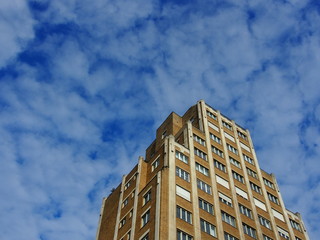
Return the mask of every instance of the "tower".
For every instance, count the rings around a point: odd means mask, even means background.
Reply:
[[[223,239],[228,240],[245,239],[282,240],[280,239],[309,240],[305,227],[300,215],[286,209],[283,201],[274,175],[260,169],[249,131],[243,128],[201,100],[193,106],[181,117],[175,113],[171,113],[156,131],[156,138],[146,150],[145,158],[140,157],[137,164],[128,175],[123,176],[121,184],[103,201],[97,234],[97,240],[160,240]]]

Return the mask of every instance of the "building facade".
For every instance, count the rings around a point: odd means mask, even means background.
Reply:
[[[301,216],[286,209],[281,196],[275,177],[260,169],[249,132],[211,107],[201,100],[193,106],[181,117],[172,112],[157,130],[156,138],[147,149],[145,158],[140,157],[137,164],[128,175],[123,176],[122,182],[108,197],[103,200],[96,240],[187,240],[196,239],[207,240],[211,239],[232,240],[240,239],[283,240],[281,239],[304,240],[309,239]]]

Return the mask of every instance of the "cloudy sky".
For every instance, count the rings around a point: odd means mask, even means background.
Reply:
[[[200,98],[250,131],[256,148],[260,166],[265,170],[276,174],[286,206],[289,210],[301,212],[312,240],[320,237],[320,78],[320,5],[318,0],[309,1],[301,0],[212,0],[208,1],[172,0],[47,0],[24,1],[20,0],[5,0],[0,3],[0,209],[0,239],[13,240],[59,240],[65,239],[90,240],[95,238],[101,202],[120,181],[122,176],[132,168],[154,138],[156,128],[172,110],[181,115]]]

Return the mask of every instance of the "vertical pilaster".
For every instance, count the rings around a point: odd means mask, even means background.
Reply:
[[[123,195],[125,182],[126,175],[125,174],[122,178],[121,191],[118,205],[118,209],[117,214],[115,226],[114,236],[113,240],[117,240],[119,227],[120,216],[122,203],[123,199]]]
[[[193,136],[192,125],[190,121],[189,120],[187,124],[188,134],[188,142],[190,154],[189,160],[190,166],[190,173],[192,192],[192,197],[193,215],[194,235],[194,239],[201,239],[200,225],[199,212],[198,198],[197,189],[197,182],[196,173],[195,162],[194,153]]]

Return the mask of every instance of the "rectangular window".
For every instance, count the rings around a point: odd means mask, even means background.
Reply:
[[[230,163],[237,167],[237,168],[241,169],[241,163],[233,158],[231,157],[229,157]]]
[[[190,192],[183,188],[177,185],[176,186],[176,194],[181,197],[189,201],[191,201],[191,196]]]
[[[252,215],[252,211],[248,208],[240,204],[239,203],[239,207],[240,213],[241,213],[246,216],[252,219],[253,219]]]
[[[235,141],[234,137],[229,134],[226,132],[224,132],[225,137],[233,142],[235,142]]]
[[[131,184],[131,181],[130,181],[126,183],[124,187],[124,190],[128,189]]]
[[[263,179],[263,180],[266,186],[270,187],[270,188],[274,189],[274,184],[270,181],[264,178]]]
[[[204,200],[200,198],[199,199],[199,208],[200,208],[209,213],[213,215],[214,214],[213,205]]]
[[[126,198],[123,202],[122,207],[125,207],[128,203],[128,198]]]
[[[248,152],[251,152],[249,147],[241,142],[240,141],[240,146],[245,150]]]
[[[198,136],[194,134],[193,137],[194,135],[194,140],[200,144],[204,146],[205,146],[205,140]]]
[[[222,158],[224,158],[224,155],[223,151],[222,151],[219,149],[213,146],[212,147],[212,152],[221,157]]]
[[[227,147],[229,151],[237,155],[238,155],[238,150],[229,144],[227,144]]]
[[[227,181],[223,178],[217,175],[216,174],[216,179],[217,183],[218,183],[227,188],[230,189],[228,181]]]
[[[205,167],[196,162],[196,170],[205,175],[205,176],[209,176],[209,169],[208,169]]]
[[[149,240],[149,233],[148,233],[142,237],[141,240]]]
[[[176,176],[177,176],[188,182],[190,182],[190,174],[182,169],[178,167],[176,167]]]
[[[283,214],[282,214],[279,212],[272,208],[272,212],[274,216],[275,217],[284,222],[285,222],[285,220]]]
[[[215,120],[217,120],[217,119],[216,115],[215,115],[209,111],[207,111],[207,115]]]
[[[149,210],[140,218],[142,219],[141,224],[142,228],[144,226],[149,222],[150,218],[150,210]]]
[[[192,224],[192,216],[191,212],[187,211],[187,210],[182,208],[179,206],[177,206],[177,218],[181,219],[191,224]]]
[[[143,197],[143,205],[144,205],[151,200],[151,190],[149,190]]]
[[[219,132],[219,128],[215,125],[212,123],[208,121],[208,126],[214,130],[218,132]]]
[[[224,232],[224,240],[237,240],[239,239],[235,237],[228,233]]]
[[[237,131],[238,135],[239,136],[245,140],[247,140],[247,136],[243,133],[239,131]]]
[[[200,223],[201,229],[204,233],[205,232],[214,237],[216,237],[216,227],[210,223],[202,219],[200,219]]]
[[[277,204],[278,205],[280,205],[279,201],[277,197],[273,195],[268,192],[267,193],[269,200]]]
[[[223,211],[221,211],[222,220],[227,223],[234,227],[236,227],[236,221],[234,217]]]
[[[237,187],[235,187],[236,193],[242,197],[248,200],[248,194],[244,191],[241,189]]]
[[[210,138],[219,144],[221,144],[221,139],[215,135],[211,133],[210,134]]]
[[[255,205],[265,211],[268,211],[266,209],[266,205],[262,202],[259,200],[255,198],[254,197],[254,201]]]
[[[263,235],[263,240],[273,240],[273,239],[265,235]]]
[[[244,183],[244,179],[243,176],[242,176],[236,172],[234,171],[232,171],[233,178],[242,183]]]
[[[254,165],[254,163],[253,159],[248,156],[244,154],[243,155],[244,160],[253,165]]]
[[[214,160],[214,163],[215,167],[224,172],[226,172],[226,166],[218,161],[216,160]]]
[[[277,227],[278,229],[279,236],[282,236],[280,237],[287,239],[291,239],[289,237],[289,233],[283,229],[279,227]]]
[[[198,188],[207,193],[210,194],[212,193],[211,188],[211,186],[204,182],[198,179],[197,180],[197,184]]]
[[[177,240],[193,240],[193,237],[190,235],[178,229],[177,232]]]
[[[187,164],[188,164],[188,157],[182,153],[178,151],[176,151],[176,158],[177,158],[183,162]]]
[[[255,184],[251,182],[250,183],[251,189],[258,193],[262,195],[262,191],[260,187]]]
[[[222,125],[228,129],[232,131],[232,125],[224,121],[222,121]]]
[[[267,219],[259,215],[258,214],[259,221],[261,225],[269,229],[271,229],[271,222]]]
[[[301,228],[299,224],[299,223],[296,222],[290,219],[290,223],[293,228],[301,232]]]
[[[219,192],[218,191],[219,199],[220,201],[225,204],[231,207],[232,207],[232,202],[231,198],[230,198],[227,196]]]
[[[126,222],[126,217],[125,217],[120,221],[119,228],[120,228],[124,226]]]
[[[247,171],[248,175],[252,176],[254,178],[258,179],[257,173],[249,168],[247,168]]]
[[[153,160],[152,166],[152,170],[151,168],[152,173],[159,165],[159,161],[160,163],[159,157],[154,161]]]
[[[196,155],[206,161],[207,161],[207,155],[202,151],[196,148],[194,148],[194,151],[195,155]]]
[[[256,230],[248,225],[243,223],[243,227],[244,233],[250,236],[255,239],[257,239]]]

